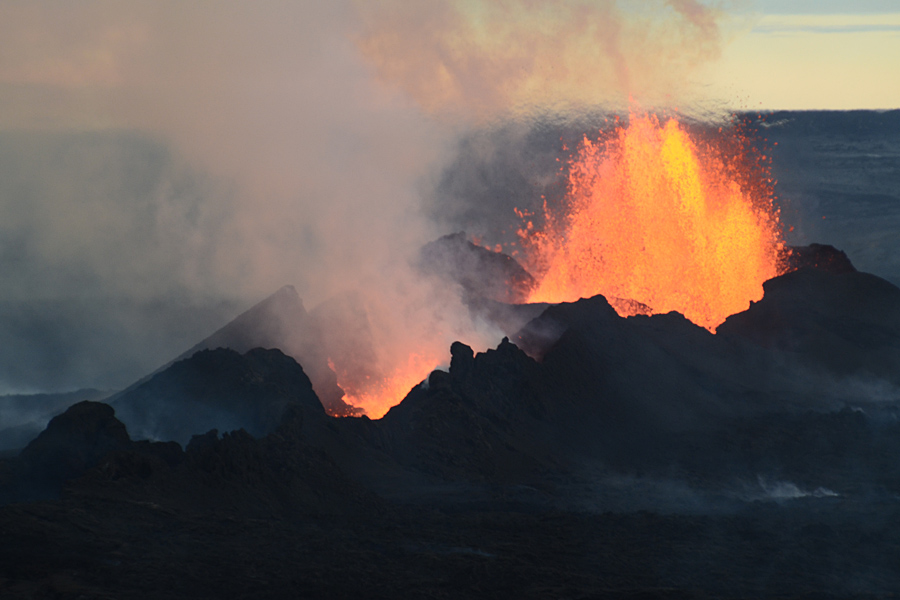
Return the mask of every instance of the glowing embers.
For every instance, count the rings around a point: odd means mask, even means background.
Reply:
[[[330,366],[337,372],[339,385],[345,390],[344,401],[352,406],[362,409],[365,415],[373,419],[379,419],[402,400],[417,384],[425,380],[434,369],[440,365],[443,356],[434,356],[413,353],[408,356],[405,362],[401,360],[386,373],[368,375],[362,380],[356,379],[336,368],[333,361],[329,361]]]
[[[556,210],[544,207],[545,224],[539,231],[529,225],[520,231],[528,265],[540,280],[529,297],[530,302],[564,302],[603,293],[623,317],[635,314],[621,298],[646,305],[654,313],[679,312],[695,323],[713,330],[730,315],[744,310],[763,295],[762,283],[783,271],[781,256],[784,248],[777,210],[773,207],[771,180],[765,167],[755,157],[748,161],[747,146],[723,136],[716,143],[698,144],[674,118],[661,124],[656,116],[631,116],[626,127],[618,127],[603,141],[595,142],[585,138],[569,165],[568,195],[564,206]]]

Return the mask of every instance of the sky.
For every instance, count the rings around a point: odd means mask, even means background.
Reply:
[[[401,264],[422,244],[444,233],[423,210],[448,164],[459,159],[460,139],[469,132],[512,118],[601,107],[626,110],[630,102],[691,110],[900,108],[900,7],[897,2],[630,0],[333,0],[214,0],[0,0],[0,392],[123,386],[174,357],[245,308],[286,284],[294,284],[308,308],[352,288],[369,291],[373,305],[401,307],[419,320],[430,296],[412,283]],[[383,324],[385,332],[422,330],[396,322]]]
[[[698,82],[705,92],[742,109],[888,109],[900,107],[900,4],[895,0],[838,1],[794,0],[757,0],[744,4],[732,12],[729,21],[723,28],[725,40],[720,59],[710,64]]]

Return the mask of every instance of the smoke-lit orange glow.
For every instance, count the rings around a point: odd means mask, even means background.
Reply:
[[[405,362],[398,363],[384,376],[370,375],[359,386],[352,386],[347,383],[347,377],[342,377],[340,370],[335,368],[334,362],[329,361],[330,366],[337,372],[338,384],[345,392],[344,401],[352,406],[362,409],[368,418],[379,419],[394,406],[400,403],[413,388],[426,379],[445,357],[423,353],[414,353],[409,355]]]
[[[735,156],[724,135],[718,145],[697,142],[674,118],[662,123],[653,115],[632,115],[627,126],[620,126],[604,141],[584,140],[569,165],[568,196],[564,208],[555,210],[544,207],[545,225],[538,230],[530,221],[520,231],[528,265],[540,280],[529,297],[530,302],[565,302],[603,293],[622,317],[649,311],[656,313],[679,312],[693,322],[714,331],[728,316],[744,310],[763,296],[763,282],[781,273],[784,245],[777,211],[772,204],[772,185],[765,166],[748,167],[747,157]]]

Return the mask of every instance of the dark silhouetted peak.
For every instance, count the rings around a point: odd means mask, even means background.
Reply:
[[[434,371],[428,379],[429,386],[418,386],[398,405],[394,407],[379,421],[373,422],[387,452],[402,464],[453,479],[460,477],[488,478],[508,476],[510,472],[526,472],[543,461],[533,450],[533,437],[517,423],[542,412],[537,399],[540,387],[536,381],[537,364],[505,338],[498,347],[473,356],[472,349],[459,341],[452,345],[450,373]]]
[[[208,448],[214,447],[219,438],[219,434],[217,429],[213,429],[203,434],[197,434],[193,435],[185,450],[188,452],[193,452],[202,451]]]
[[[474,353],[472,348],[460,342],[456,341],[451,346],[450,350],[451,354],[450,373],[453,377],[462,380],[468,379],[471,375],[474,368]]]
[[[484,377],[485,373],[493,373],[502,377],[519,377],[536,364],[534,360],[508,339],[504,337],[496,349],[489,349],[477,355],[474,360],[475,377]]]
[[[506,303],[521,303],[526,301],[529,293],[535,284],[533,277],[511,256],[481,247],[467,240],[464,231],[445,236],[424,246],[420,253],[420,268],[426,272],[456,282],[472,297],[490,299]]]
[[[115,410],[107,404],[89,401],[83,401],[72,406],[62,414],[55,417],[50,421],[46,429],[21,452],[20,458],[28,469],[40,474],[41,478],[60,482],[82,473],[93,466],[109,452],[126,448],[130,441],[125,425],[115,417]]]
[[[748,310],[731,316],[718,328],[718,332],[728,332],[740,326],[750,335],[753,331],[764,332],[778,324],[790,327],[800,327],[804,324],[816,321],[820,325],[832,325],[822,321],[849,321],[876,326],[896,332],[900,329],[900,290],[894,284],[874,275],[854,271],[842,274],[816,269],[805,269],[788,273],[765,282],[763,299],[752,304]]]
[[[845,273],[856,272],[855,268],[845,253],[830,245],[826,245],[814,243],[806,246],[796,246],[790,247],[788,257],[788,266],[791,271],[803,268],[812,268],[834,273]]]
[[[321,404],[329,414],[341,416],[352,414],[353,408],[343,402],[343,391],[338,387],[336,376],[328,364],[328,356],[323,333],[329,333],[328,329],[321,326],[307,312],[294,286],[286,285],[239,316],[180,356],[177,360],[188,358],[205,349],[228,348],[242,354],[254,348],[277,348],[301,364],[309,378]]]
[[[900,289],[891,283],[874,275],[858,272],[839,273],[818,269],[801,269],[764,282],[764,298],[751,305],[748,310],[731,316],[716,330],[719,335],[738,335],[764,347],[788,351],[836,374],[856,373],[881,376],[900,383],[896,367],[900,358]]]
[[[74,404],[85,400],[100,401],[110,396],[112,392],[93,389],[83,389],[72,392],[33,394],[21,394],[0,396],[0,451],[21,450],[45,428],[50,419]]]
[[[594,325],[603,322],[607,323],[617,321],[621,319],[604,296],[599,295],[588,299],[584,299],[571,303],[562,303],[548,307],[538,316],[530,321],[518,332],[514,336],[517,346],[530,356],[539,360],[567,329],[579,323],[590,323]]]
[[[504,337],[501,341],[497,348],[497,352],[503,355],[518,355],[520,351],[516,345],[511,342],[508,337]]]
[[[187,443],[193,434],[214,428],[225,431],[243,428],[253,435],[261,436],[275,430],[286,408],[295,403],[311,414],[325,414],[303,369],[296,361],[279,350],[255,348],[242,355],[232,349],[220,348],[214,350],[202,350],[190,358],[180,361],[118,397],[115,404],[122,418],[137,436],[176,441]]]

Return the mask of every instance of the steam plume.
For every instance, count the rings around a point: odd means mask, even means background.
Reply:
[[[693,67],[719,54],[718,12],[694,0],[674,0],[643,2],[532,0],[480,1],[434,0],[412,4],[398,0],[360,3],[364,26],[357,40],[360,50],[375,67],[380,78],[403,89],[430,113],[479,118],[495,117],[512,111],[576,109],[594,105],[622,106],[632,97],[650,105],[673,101]]]
[[[421,188],[447,149],[450,136],[406,100],[375,83],[350,40],[356,17],[347,2],[122,2],[91,0],[77,4],[0,2],[0,149],[7,175],[0,184],[0,226],[5,283],[0,303],[10,326],[0,326],[5,349],[36,345],[29,357],[46,356],[48,343],[61,355],[83,356],[85,360],[55,365],[52,388],[122,386],[162,364],[214,330],[225,319],[289,282],[294,284],[309,307],[344,289],[361,287],[390,296],[405,267],[404,256],[436,235],[416,209]],[[40,390],[46,379],[11,356],[2,378],[8,389]],[[21,334],[22,310],[33,313],[38,298],[56,317]],[[111,318],[115,325],[96,326]]]
[[[0,146],[11,176],[0,179],[0,264],[4,269],[2,348],[30,348],[5,355],[0,378],[8,389],[41,390],[51,370],[53,389],[121,386],[155,368],[215,329],[224,319],[289,282],[294,284],[308,307],[346,289],[362,289],[374,314],[395,315],[372,330],[409,333],[441,345],[451,336],[481,346],[465,334],[467,314],[444,293],[436,310],[434,289],[423,288],[406,268],[409,257],[424,243],[445,233],[424,217],[420,201],[430,195],[462,129],[481,117],[499,118],[539,105],[550,110],[623,101],[630,94],[652,96],[718,50],[715,12],[692,0],[640,3],[511,0],[506,2],[329,2],[272,0],[260,3],[90,0],[64,5],[48,0],[0,2]],[[51,345],[55,355],[82,357],[37,368],[35,360],[15,356],[44,357]],[[15,327],[26,309],[34,326],[24,333]],[[32,315],[37,297],[54,318]],[[440,312],[442,316],[410,328],[407,321]]]

